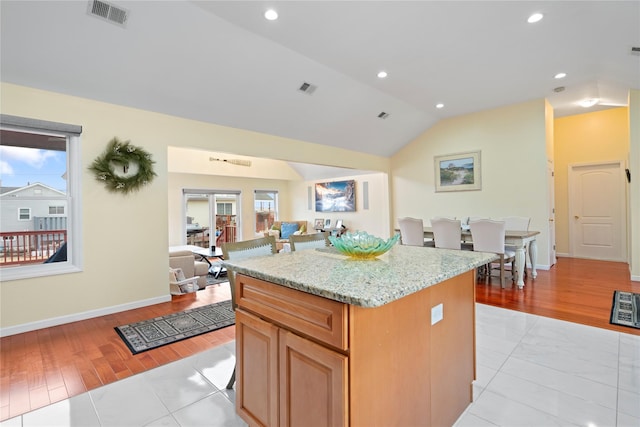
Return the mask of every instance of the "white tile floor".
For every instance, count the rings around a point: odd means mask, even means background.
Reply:
[[[481,426],[580,426],[593,427],[626,426],[640,427],[640,337],[477,304],[477,380],[474,387],[474,401],[456,423],[456,427]],[[19,426],[242,426],[247,425],[234,413],[234,392],[224,388],[234,365],[234,342],[225,345],[120,381],[0,423],[0,427]]]

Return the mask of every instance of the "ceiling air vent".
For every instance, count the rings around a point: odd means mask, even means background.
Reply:
[[[389,113],[383,112],[381,112],[377,117],[381,119],[385,119],[389,117]]]
[[[313,94],[313,92],[318,88],[315,85],[305,82],[297,89],[300,91],[305,93],[309,95]]]
[[[103,1],[97,0],[89,0],[88,11],[89,15],[96,17],[105,21],[110,22],[124,28],[128,19],[129,11],[125,9]]]

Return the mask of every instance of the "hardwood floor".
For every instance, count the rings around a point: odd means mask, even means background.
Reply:
[[[230,298],[228,285],[223,284],[165,303],[26,333],[0,338],[0,420],[4,420],[130,376],[228,342],[235,338],[235,328],[229,327],[133,356],[114,330],[116,326],[215,302]],[[614,289],[640,293],[640,282],[630,282],[628,264],[563,258],[549,271],[539,271],[537,279],[527,278],[525,288],[519,291],[515,286],[501,290],[498,278],[476,284],[476,301],[482,303],[636,335],[640,335],[640,330],[609,324],[610,307]]]
[[[235,328],[228,327],[133,356],[113,328],[117,326],[143,320],[231,298],[228,284],[218,285],[208,286],[205,290],[179,297],[174,297],[173,301],[21,334],[0,338],[0,420],[4,420],[68,398],[133,375],[223,344],[235,339]]]
[[[628,327],[613,325],[609,323],[613,292],[617,290],[640,293],[640,282],[631,282],[628,264],[624,263],[567,258],[559,258],[557,264],[548,271],[538,271],[538,276],[534,281],[529,275],[525,281],[525,286],[521,291],[507,279],[507,288],[501,289],[498,277],[492,277],[490,284],[476,283],[476,302],[534,314],[636,335],[640,335],[640,330]]]

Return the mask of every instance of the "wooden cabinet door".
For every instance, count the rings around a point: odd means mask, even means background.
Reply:
[[[281,329],[279,333],[280,389],[280,426],[298,426],[313,427],[317,426],[336,427],[348,425],[348,361],[347,356],[328,349],[285,330]]]
[[[236,337],[237,343],[236,366],[236,411],[249,425],[278,426],[278,327],[257,317],[240,310],[236,310]]]

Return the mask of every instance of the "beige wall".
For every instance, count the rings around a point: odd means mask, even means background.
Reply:
[[[392,193],[393,221],[397,227],[397,218],[407,216],[422,218],[428,224],[430,218],[437,216],[484,216],[494,218],[509,216],[531,216],[530,230],[540,230],[538,241],[538,264],[542,269],[550,266],[549,251],[548,208],[550,202],[546,177],[548,141],[548,126],[545,122],[548,114],[548,105],[543,99],[529,102],[480,112],[441,121],[421,135],[392,157],[391,184]],[[481,150],[482,191],[474,191],[435,193],[434,156],[471,151]]]
[[[356,212],[337,212],[325,213],[315,212],[313,188],[317,181],[287,180],[274,180],[263,178],[249,178],[193,174],[170,173],[168,181],[169,195],[169,245],[185,244],[182,229],[183,208],[182,193],[183,188],[233,190],[241,192],[242,214],[242,239],[254,238],[253,219],[253,193],[255,189],[276,190],[279,195],[279,218],[284,221],[288,220],[295,221],[306,220],[311,230],[316,218],[331,219],[333,225],[339,218],[350,231],[362,230],[374,235],[386,238],[390,237],[389,201],[388,180],[386,174],[381,173],[358,175],[348,175],[338,178],[332,178],[331,181],[355,179],[356,183]],[[369,209],[363,209],[363,182],[368,182]],[[309,188],[311,188],[311,209],[309,209]]]
[[[556,212],[556,247],[559,255],[570,255],[569,232],[570,220],[568,214],[569,209],[568,180],[568,172],[570,164],[593,163],[618,160],[626,163],[629,151],[629,116],[628,108],[624,107],[560,118],[555,119],[555,190]]]
[[[483,215],[490,216],[523,215],[532,217],[531,229],[541,230],[539,265],[548,262],[547,191],[544,184],[548,127],[545,122],[546,101],[539,100],[442,121],[412,142],[390,159],[350,151],[199,122],[3,83],[0,87],[0,105],[4,114],[82,125],[82,217],[84,269],[79,273],[3,282],[0,288],[0,327],[3,333],[37,328],[163,301],[169,298],[166,285],[167,245],[181,243],[181,215],[174,215],[182,206],[180,186],[231,186],[233,182],[215,177],[198,177],[167,173],[169,147],[208,150],[306,163],[322,164],[382,172],[368,176],[355,176],[360,190],[365,179],[370,183],[371,219],[342,215],[346,225],[354,218],[365,222],[367,231],[384,235],[385,222],[387,232],[397,225],[398,216],[415,216],[427,219],[437,215]],[[128,196],[110,193],[85,169],[115,135],[149,150],[156,162],[157,179],[138,193]],[[458,193],[434,193],[433,156],[482,149],[482,191]],[[634,178],[630,187],[632,274],[640,281],[640,226],[640,192],[638,188],[640,165],[640,92],[632,90],[630,98],[631,134],[630,166]],[[277,189],[290,200],[282,205],[281,218],[318,217],[307,209],[307,187],[312,183],[283,180],[269,183],[265,189]],[[236,187],[251,188],[259,183],[236,183]],[[390,198],[394,214],[389,213],[385,198]],[[359,210],[363,199],[358,198]]]
[[[255,237],[255,219],[253,205],[254,190],[273,190],[278,191],[279,203],[279,218],[289,219],[292,201],[288,181],[282,180],[273,180],[261,178],[249,178],[211,175],[170,173],[168,181],[169,202],[168,206],[169,236],[169,245],[179,245],[186,244],[186,238],[183,231],[184,211],[183,189],[204,189],[241,191],[239,211],[240,229],[237,236],[238,240],[247,240]]]
[[[342,166],[388,173],[389,159],[340,149],[173,117],[10,84],[2,83],[0,87],[0,105],[4,114],[82,125],[82,217],[84,269],[79,273],[3,282],[0,288],[0,325],[2,332],[41,327],[162,301],[169,298],[167,285],[169,205],[176,206],[174,194],[169,201],[167,165],[167,153],[170,146],[227,152],[232,149],[237,154],[273,158],[275,152],[281,160]],[[150,152],[156,162],[157,179],[137,193],[129,196],[109,193],[86,169],[114,136],[129,140]]]
[[[388,175],[383,173],[348,176],[328,180],[333,181],[348,180],[352,179],[356,181],[356,212],[315,212],[314,185],[317,181],[290,181],[290,192],[292,199],[292,220],[306,220],[313,226],[315,218],[331,219],[333,226],[337,219],[342,219],[345,227],[351,232],[360,230],[379,237],[386,238],[390,237],[389,194]],[[365,210],[363,205],[364,195],[364,182],[368,183],[369,208]],[[309,210],[309,188],[311,192],[311,207]]]

